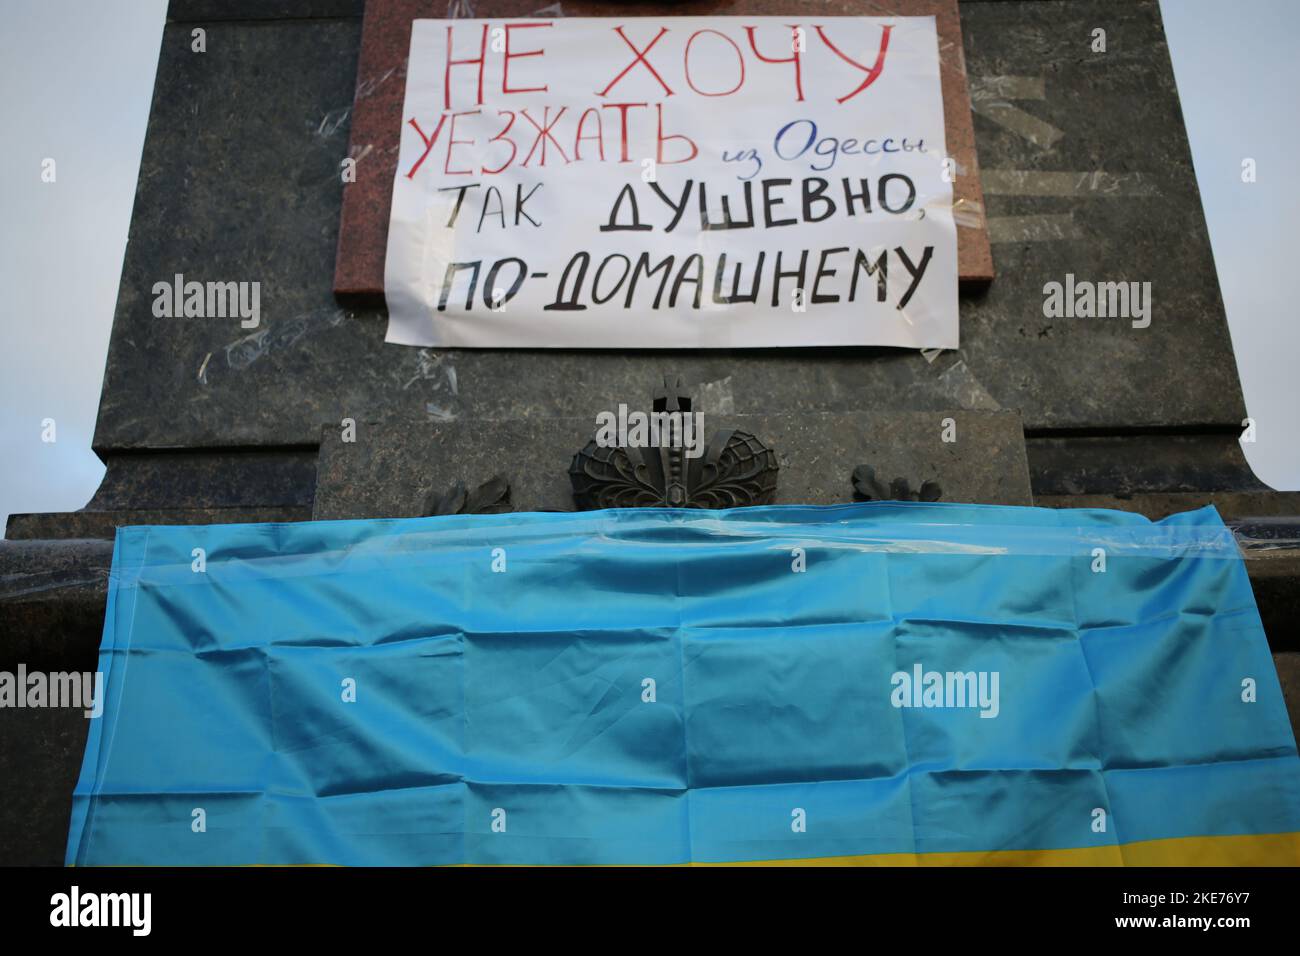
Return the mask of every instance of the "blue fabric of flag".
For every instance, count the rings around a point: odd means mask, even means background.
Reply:
[[[1300,761],[1243,561],[1231,533],[1210,507],[1155,522],[1128,513],[930,503],[875,503],[704,511],[657,509],[276,524],[122,528],[117,535],[99,666],[105,677],[105,712],[91,723],[66,852],[68,864],[685,864],[1102,849],[1181,839],[1300,833]],[[957,675],[953,692],[924,700],[927,674]],[[1295,863],[1293,841],[1268,862]]]

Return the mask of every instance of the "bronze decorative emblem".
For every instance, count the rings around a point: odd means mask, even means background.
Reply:
[[[739,429],[715,430],[698,457],[690,457],[681,443],[646,447],[601,446],[594,438],[574,456],[569,472],[575,503],[580,510],[631,507],[674,507],[715,509],[770,504],[775,500],[778,465],[775,453],[754,435]],[[664,388],[654,395],[653,414],[663,416],[693,414],[693,399],[684,392],[680,379],[665,378]]]

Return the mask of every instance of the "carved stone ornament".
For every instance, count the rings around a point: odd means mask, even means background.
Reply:
[[[877,477],[874,468],[869,465],[860,465],[852,472],[851,481],[854,491],[854,500],[859,501],[886,500],[931,502],[941,500],[942,490],[938,482],[933,480],[925,480],[916,491],[912,489],[910,481],[902,477],[893,479],[888,487]]]
[[[686,448],[661,441],[661,447],[605,447],[592,440],[574,456],[569,472],[575,504],[581,510],[632,507],[674,507],[715,509],[770,504],[775,500],[778,471],[777,455],[753,434],[737,429],[715,430],[698,457],[688,457]],[[693,399],[685,394],[680,378],[665,376],[664,388],[654,395],[653,413],[693,414]]]
[[[444,493],[440,495],[435,492],[430,498],[424,512],[430,515],[473,514],[494,514],[512,511],[510,484],[503,475],[497,474],[470,492],[463,482],[458,480]]]

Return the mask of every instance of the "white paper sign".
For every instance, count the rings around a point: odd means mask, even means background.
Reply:
[[[952,213],[952,164],[946,160],[937,39],[933,18],[820,18],[798,25],[793,17],[631,17],[620,19],[414,21],[386,259],[387,341],[409,345],[463,347],[663,348],[860,345],[954,348],[958,345],[956,237]]]

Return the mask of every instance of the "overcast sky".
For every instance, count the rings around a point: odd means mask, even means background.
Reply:
[[[0,320],[5,334],[0,369],[0,531],[10,512],[74,510],[87,503],[104,471],[90,448],[167,0],[5,0],[0,41],[0,129],[6,130],[0,156]],[[1258,477],[1278,489],[1300,490],[1300,346],[1294,289],[1300,200],[1294,177],[1300,141],[1294,97],[1300,86],[1300,60],[1293,48],[1300,35],[1300,4],[1292,0],[1164,0],[1161,4],[1249,413],[1257,422],[1258,442],[1245,448]],[[1257,182],[1241,182],[1242,160],[1255,159]],[[42,182],[44,160],[54,159],[55,182]]]
[[[10,512],[74,510],[83,506],[99,484],[104,468],[90,449],[167,0],[4,0],[0,42],[0,129],[4,130],[0,159],[0,318],[4,333],[0,364],[0,532]],[[42,182],[42,163],[53,158],[55,182]],[[44,420],[53,419],[55,442],[43,442]]]

